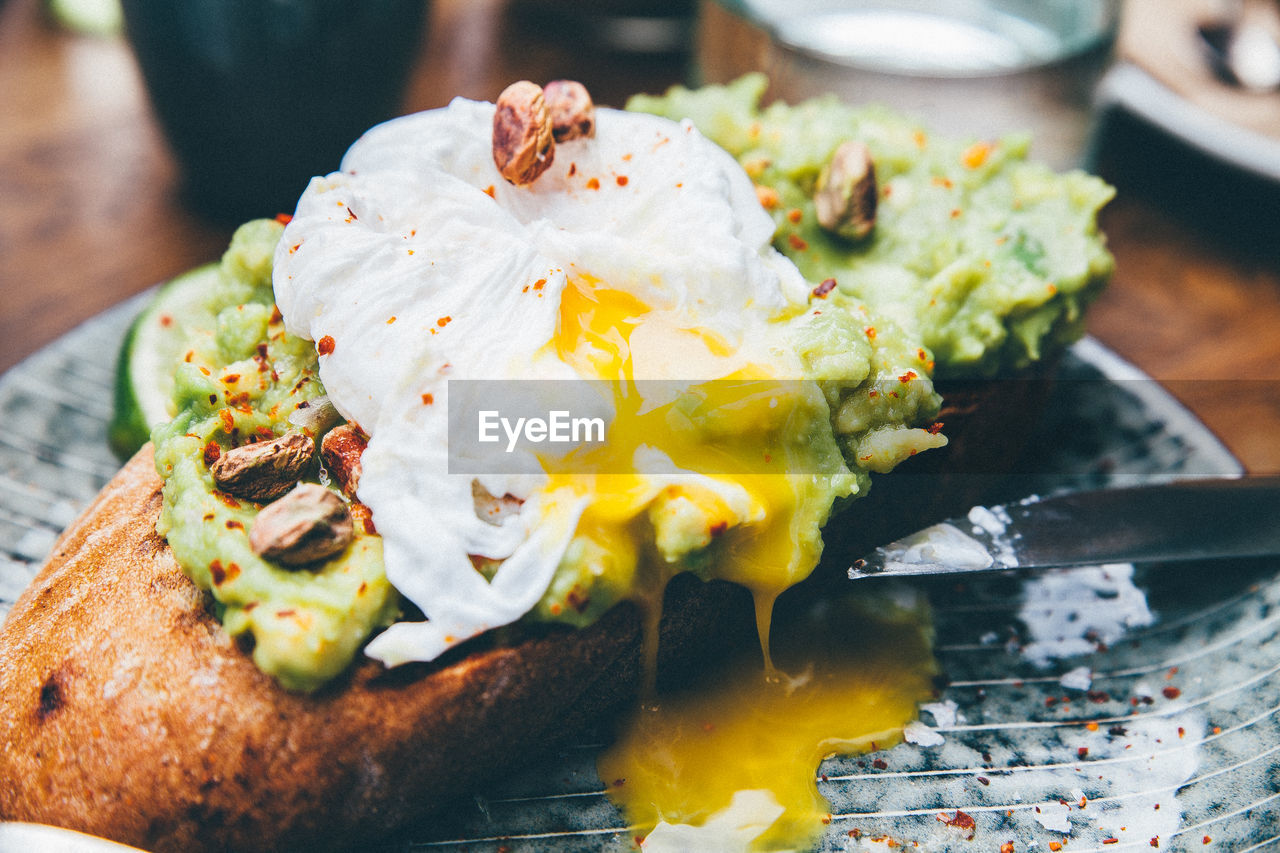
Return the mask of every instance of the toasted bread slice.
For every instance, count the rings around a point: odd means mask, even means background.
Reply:
[[[456,650],[447,660],[388,671],[369,659],[316,695],[291,694],[258,670],[211,614],[208,599],[183,573],[154,527],[162,498],[149,444],[127,464],[58,543],[48,563],[14,607],[0,634],[0,818],[57,824],[156,850],[325,849],[347,847],[387,835],[510,766],[513,756],[531,754],[569,738],[584,724],[634,695],[641,678],[641,620],[635,606],[620,605],[587,630],[547,630],[502,647],[483,641]],[[731,640],[726,621],[750,631],[750,605],[738,588],[693,581],[669,596],[662,629],[665,647],[693,659],[715,659]]]

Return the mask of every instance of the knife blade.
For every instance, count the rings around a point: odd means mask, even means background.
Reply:
[[[967,516],[941,522],[876,550],[855,563],[848,571],[851,580],[871,576],[917,576],[1011,570],[1029,570],[1110,563],[1167,562],[1280,554],[1280,478],[1259,478],[1186,480],[1171,483],[1073,493],[992,507],[974,507]]]

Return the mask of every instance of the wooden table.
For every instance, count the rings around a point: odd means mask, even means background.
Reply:
[[[0,0],[0,200],[0,371],[85,319],[158,281],[219,255],[232,226],[203,220],[181,204],[177,169],[154,122],[133,60],[123,40],[71,36],[42,21],[37,0]],[[1090,328],[1102,341],[1172,388],[1256,473],[1280,473],[1280,188],[1243,180],[1120,121],[1102,137],[1100,168],[1122,191],[1102,222],[1119,262],[1115,282],[1091,313]],[[523,27],[507,0],[439,0],[434,4],[425,49],[406,98],[405,110],[444,105],[453,95],[492,99],[513,79],[581,78],[602,103],[619,104],[632,90],[658,91],[686,75],[679,60],[606,55],[577,42],[575,34]]]

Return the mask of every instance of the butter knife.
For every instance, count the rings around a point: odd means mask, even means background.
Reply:
[[[878,548],[848,569],[849,577],[947,575],[986,571],[1027,570],[1111,563],[1184,561],[1280,555],[1280,478],[1191,479],[1163,484],[1072,493],[992,507],[974,507],[966,517],[950,519]]]

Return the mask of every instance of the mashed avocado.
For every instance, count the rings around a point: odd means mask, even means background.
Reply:
[[[271,285],[272,255],[283,226],[264,219],[241,226],[222,260],[218,286],[210,290],[202,307],[178,319],[190,345],[175,368],[174,419],[153,429],[156,465],[165,482],[163,509],[157,526],[185,571],[198,585],[212,593],[229,634],[252,641],[254,663],[289,689],[312,690],[345,669],[373,629],[391,622],[400,605],[382,570],[380,538],[360,530],[346,551],[323,564],[292,570],[264,560],[253,551],[247,538],[261,505],[216,491],[209,467],[222,452],[250,441],[274,437],[292,429],[288,416],[322,395],[313,343],[286,334],[274,306]]]
[[[1111,187],[1079,170],[1060,175],[1027,159],[1030,140],[1025,134],[971,143],[933,136],[918,124],[878,106],[851,107],[828,95],[792,106],[780,103],[759,107],[768,80],[756,73],[727,85],[691,90],[676,86],[663,97],[635,96],[627,108],[692,121],[699,130],[734,155],[757,184],[777,194],[771,210],[777,224],[774,244],[812,281],[836,278],[833,303],[863,303],[895,320],[933,354],[938,378],[993,375],[1023,369],[1082,334],[1084,308],[1105,284],[1114,264],[1096,225],[1096,212],[1114,195]],[[818,227],[812,198],[819,173],[839,144],[850,139],[862,141],[871,151],[879,187],[877,226],[867,239],[850,243]]]

